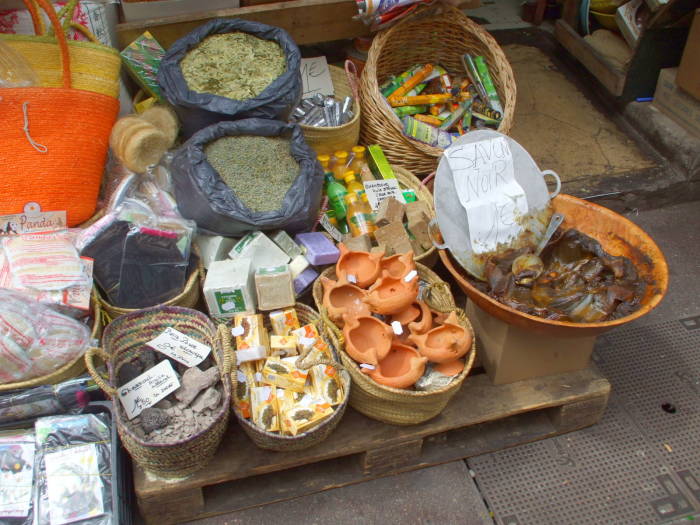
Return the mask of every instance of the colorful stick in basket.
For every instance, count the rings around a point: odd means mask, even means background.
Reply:
[[[402,97],[423,81],[433,72],[433,64],[427,64],[421,68],[393,93],[389,97],[389,101]]]

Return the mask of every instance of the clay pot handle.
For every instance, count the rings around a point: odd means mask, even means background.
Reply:
[[[105,393],[111,397],[116,396],[117,390],[108,383],[97,370],[94,363],[94,357],[97,356],[103,360],[105,364],[109,364],[110,356],[106,351],[100,348],[93,347],[88,349],[84,357],[88,371],[95,382]]]

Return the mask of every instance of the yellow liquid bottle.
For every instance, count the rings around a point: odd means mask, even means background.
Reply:
[[[338,181],[342,181],[345,173],[348,169],[347,165],[348,163],[348,152],[341,150],[334,153],[334,157],[335,161],[332,169],[334,176]]]
[[[361,173],[362,169],[366,164],[365,156],[366,148],[363,146],[354,146],[351,150],[354,156],[349,168],[352,171],[357,174]]]
[[[323,169],[324,173],[330,171],[330,160],[331,160],[329,155],[318,155],[317,158]]]
[[[355,237],[365,234],[372,236],[376,228],[369,205],[364,199],[359,199],[357,194],[351,192],[346,195],[345,199],[347,210],[347,222],[352,236]],[[367,195],[363,194],[365,200]]]
[[[346,171],[343,179],[348,193],[355,193],[359,198],[365,191],[364,187],[362,183],[358,181],[353,171]]]

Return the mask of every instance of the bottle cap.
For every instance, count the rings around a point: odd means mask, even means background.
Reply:
[[[317,158],[322,165],[322,166],[326,167],[330,161],[330,156],[328,155],[318,155]]]
[[[344,174],[344,181],[347,183],[353,182],[355,180],[355,176],[354,171],[346,171]]]
[[[334,156],[337,158],[341,158],[342,159],[347,158],[348,154],[347,151],[341,150],[334,152]]]
[[[364,153],[366,149],[364,146],[358,146],[360,145],[352,147],[352,151],[356,154],[364,154]]]

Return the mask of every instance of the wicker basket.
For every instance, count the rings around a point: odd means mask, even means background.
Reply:
[[[295,436],[288,436],[263,430],[249,420],[243,417],[236,408],[235,403],[232,403],[233,410],[242,428],[251,439],[259,448],[277,451],[292,451],[305,449],[313,446],[323,441],[331,434],[342,418],[348,403],[351,387],[350,375],[337,363],[329,363],[336,367],[343,383],[344,397],[342,403],[336,406],[333,415],[307,432],[301,433]],[[322,327],[323,322],[317,312],[304,304],[298,303],[295,307],[298,319],[302,325],[309,324],[315,324],[325,340],[337,355],[339,347],[334,337],[329,336],[329,332]],[[235,371],[231,374],[232,392],[236,392],[237,378]]]
[[[475,336],[474,331],[464,311],[456,306],[448,284],[443,281],[433,272],[425,266],[417,264],[417,269],[423,288],[423,299],[436,311],[457,313],[460,323],[469,330],[472,336],[472,347],[467,355],[464,369],[454,381],[442,389],[430,392],[426,392],[392,388],[380,385],[362,372],[359,366],[344,350],[344,338],[338,327],[329,320],[322,302],[323,291],[320,279],[314,283],[313,296],[323,318],[329,337],[340,350],[341,361],[352,378],[353,384],[349,403],[354,409],[370,418],[394,425],[412,425],[424,422],[440,414],[452,397],[457,393],[472,367],[476,354]],[[335,278],[335,269],[331,267],[325,270],[322,275],[329,278]]]
[[[404,168],[399,166],[394,166],[393,171],[401,187],[412,190],[416,193],[417,199],[426,203],[431,211],[431,218],[435,218],[435,211],[434,207],[433,196],[426,186],[422,185],[420,180],[410,172]],[[419,263],[432,268],[438,260],[438,252],[435,246],[431,246],[431,248],[418,256],[415,257],[415,261]]]
[[[390,162],[402,166],[422,177],[435,170],[443,150],[409,139],[403,135],[401,122],[379,91],[379,85],[391,75],[399,74],[417,63],[430,63],[442,65],[450,72],[465,75],[460,57],[466,52],[484,56],[494,83],[504,107],[504,117],[497,131],[507,134],[512,126],[516,96],[516,87],[512,69],[503,52],[491,35],[457,9],[447,5],[441,4],[416,11],[416,15],[408,17],[387,30],[381,32],[374,38],[360,82],[360,98],[363,111],[361,121],[361,141],[366,144],[379,144]]]
[[[231,394],[228,377],[231,369],[231,349],[224,336],[204,314],[194,310],[173,306],[162,306],[142,310],[120,317],[106,328],[103,339],[103,349],[90,348],[85,357],[87,368],[93,378],[106,394],[115,397],[118,372],[122,365],[132,360],[145,348],[144,344],[157,336],[167,327],[171,327],[211,347],[213,356],[221,373],[224,399],[229,399]],[[229,411],[227,403],[223,403],[215,421],[210,427],[177,444],[156,444],[145,442],[126,426],[126,415],[120,402],[114,400],[117,427],[121,440],[133,459],[145,470],[167,478],[177,478],[187,476],[200,469],[214,456],[228,423]],[[95,369],[94,358],[97,354],[106,362],[109,377],[106,381]]]
[[[198,305],[200,297],[200,289],[202,288],[205,275],[204,268],[200,257],[197,268],[193,270],[187,280],[184,288],[182,292],[176,296],[160,305],[153,306],[179,306],[187,308],[194,308]],[[98,299],[106,317],[110,322],[124,315],[138,311],[138,309],[130,309],[118,307],[111,304],[98,292]],[[196,253],[196,246],[192,248]]]
[[[356,91],[352,89],[348,76],[342,68],[334,66],[329,66],[330,73],[333,84],[336,99],[341,100],[350,95],[354,100],[354,115],[350,122],[340,126],[328,127],[316,127],[304,125],[300,125],[307,143],[317,154],[331,154],[338,150],[350,151],[352,147],[358,144],[360,131],[360,107]]]
[[[4,392],[19,389],[25,389],[48,384],[56,384],[76,377],[82,374],[85,370],[85,365],[84,356],[80,355],[72,361],[59,368],[50,374],[34,378],[29,380],[4,384],[0,385],[0,392]],[[92,314],[93,322],[91,336],[93,340],[98,340],[101,336],[103,324],[103,314],[97,296],[97,291],[93,288],[91,305],[93,309]]]

